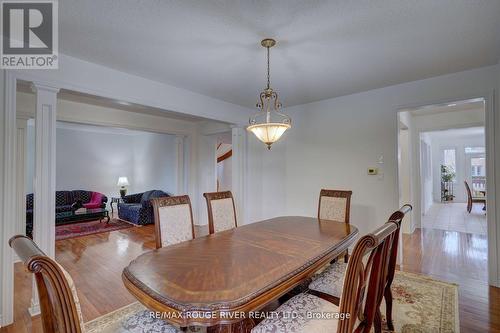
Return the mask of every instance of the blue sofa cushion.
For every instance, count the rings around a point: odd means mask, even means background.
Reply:
[[[58,206],[70,205],[74,202],[72,192],[70,191],[56,191],[56,196],[55,201],[56,201],[55,205]]]
[[[92,193],[91,191],[81,190],[74,190],[72,191],[73,201],[72,203],[78,201],[76,200],[80,200],[83,202],[81,203],[86,203],[90,202]]]
[[[159,190],[153,190],[142,193],[132,194],[124,197],[123,200],[125,202],[118,204],[118,214],[120,219],[139,225],[142,225],[154,223],[153,208],[152,209],[151,199],[161,197],[169,196],[169,194],[163,191]]]
[[[71,211],[72,209],[72,205],[63,205],[61,206],[56,206],[56,213],[63,212]]]

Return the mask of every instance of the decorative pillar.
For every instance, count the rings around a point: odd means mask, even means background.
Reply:
[[[182,195],[187,193],[187,190],[185,186],[185,168],[184,153],[185,135],[176,135],[175,140],[176,164],[175,172],[176,176],[176,195]]]
[[[56,180],[55,176],[56,170],[56,112],[58,88],[45,85],[36,82],[32,84],[32,88],[36,95],[35,130],[35,168],[34,191],[34,206],[33,237],[35,242],[40,248],[44,252],[51,258],[55,258],[55,200]],[[38,294],[34,283],[30,312],[32,316],[40,313],[40,308],[38,298]]]
[[[23,118],[18,117],[17,122],[16,161],[16,201],[17,213],[16,234],[25,234],[26,226],[26,165],[27,143],[27,127],[28,119],[23,117]]]
[[[232,127],[232,151],[233,149],[232,158],[232,190],[236,206],[238,223],[242,225],[248,223],[247,215],[245,213],[245,209],[244,205],[245,201],[245,181],[246,159],[246,132],[245,128],[239,127]]]

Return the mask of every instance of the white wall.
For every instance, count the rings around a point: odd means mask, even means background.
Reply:
[[[232,178],[232,157],[229,157],[229,158],[217,163],[217,178],[219,182],[219,191],[227,191],[231,190]]]
[[[432,166],[433,161],[432,156],[432,144],[430,136],[426,133],[421,133],[420,140],[420,159],[421,181],[421,191],[422,213],[425,215],[433,203],[433,170]]]
[[[263,167],[258,177],[262,179],[263,190],[255,195],[263,194],[263,218],[278,214],[315,216],[317,212],[318,193],[321,188],[352,189],[352,223],[360,228],[361,233],[367,232],[387,219],[390,213],[398,207],[397,164],[397,111],[406,107],[423,105],[487,95],[498,86],[497,67],[487,67],[479,69],[432,78],[289,108],[283,110],[292,116],[293,126],[267,156],[261,150]],[[367,176],[367,167],[379,167],[383,176]],[[380,156],[383,156],[383,164],[378,164]],[[249,141],[257,141],[254,137],[250,137]],[[414,207],[416,211],[420,211],[420,207]],[[419,169],[411,171],[419,173]],[[272,207],[286,207],[281,209]]]
[[[159,189],[170,193],[175,193],[176,189],[175,168],[176,164],[175,145],[175,136],[155,133],[141,132],[84,125],[77,125],[58,122],[56,148],[56,186],[57,190],[68,190],[81,189],[101,192],[108,196],[119,196],[119,188],[115,185],[119,176],[127,176],[131,185],[128,188],[128,194],[155,189]],[[31,137],[34,130],[32,124],[28,129],[28,168],[26,193],[32,193],[34,155],[34,141]]]

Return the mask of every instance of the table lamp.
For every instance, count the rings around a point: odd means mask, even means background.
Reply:
[[[119,187],[120,185],[120,193],[121,197],[123,197],[125,196],[127,191],[126,186],[128,186],[130,185],[127,178],[127,177],[122,176],[124,177],[119,177],[117,184]]]

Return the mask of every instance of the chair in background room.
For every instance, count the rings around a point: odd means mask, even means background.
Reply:
[[[231,191],[204,193],[203,195],[206,199],[208,211],[209,231],[210,234],[231,229],[237,227],[236,211],[233,197]]]
[[[179,196],[155,198],[151,200],[154,212],[154,217],[156,241],[156,247],[159,248],[175,244],[189,240],[194,239],[194,228],[191,203],[188,195]]]
[[[360,238],[356,244],[348,263],[339,306],[326,300],[309,293],[302,293],[290,299],[273,312],[277,314],[265,319],[250,332],[255,333],[271,332],[276,333],[299,332],[335,332],[340,333],[363,332],[369,332],[375,323],[381,323],[381,315],[379,309],[387,279],[388,264],[390,260],[392,240],[397,236],[397,224],[393,222],[387,222],[373,232]],[[343,315],[350,314],[342,319],[333,316],[327,319],[311,315],[316,313],[326,313]],[[367,256],[366,264],[363,260]]]
[[[10,239],[9,243],[30,272],[34,273],[38,290],[43,333],[79,333],[87,331],[84,323],[76,288],[72,279],[68,272],[54,260],[45,255],[31,239],[25,236],[18,235]],[[169,324],[165,321],[151,318],[149,310],[141,310],[123,319],[116,319],[110,316],[110,320],[119,320],[119,322],[113,322],[107,321],[100,332],[106,333],[117,332],[164,332],[175,333],[182,332],[179,328]]]
[[[471,213],[472,209],[474,203],[482,203],[483,205],[483,210],[486,210],[486,197],[473,197],[472,193],[467,181],[464,181],[465,186],[467,194],[468,199],[467,202],[467,212],[470,213]]]
[[[322,220],[330,220],[347,223],[350,223],[350,204],[352,193],[352,191],[340,190],[336,190],[322,189],[320,192],[318,207],[318,218]],[[344,261],[347,262],[349,254],[347,250],[344,255]]]

